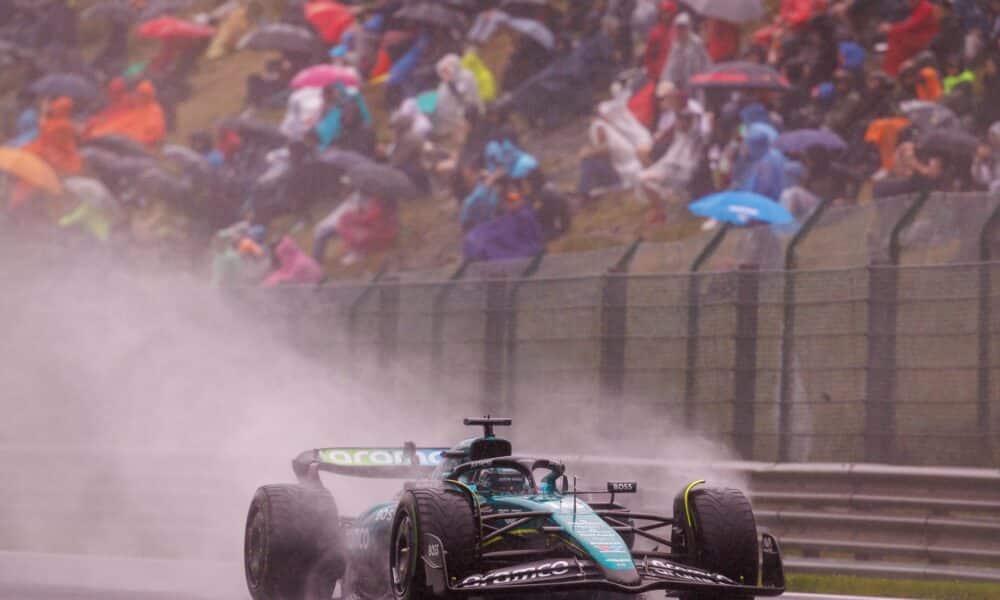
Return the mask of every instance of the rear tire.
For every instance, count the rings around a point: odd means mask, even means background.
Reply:
[[[740,490],[729,488],[696,488],[690,492],[689,499],[692,527],[684,536],[684,550],[691,556],[690,565],[723,575],[742,585],[757,586],[759,579],[759,545],[755,521],[750,502]],[[696,592],[682,595],[682,600],[753,600],[753,595]],[[675,504],[675,519],[687,519],[682,502]]]
[[[390,538],[390,581],[393,597],[397,600],[423,600],[434,597],[433,591],[429,588],[423,563],[420,558],[424,551],[424,534],[432,534],[442,541],[449,582],[460,581],[464,576],[472,572],[476,564],[479,538],[479,520],[474,508],[465,494],[453,488],[437,488],[413,489],[404,493],[397,507]]]
[[[245,573],[248,589],[254,600],[327,600],[331,598],[336,582],[344,575],[345,555],[338,518],[337,507],[331,494],[326,489],[294,485],[267,485],[258,489],[250,505],[245,532],[244,559]]]

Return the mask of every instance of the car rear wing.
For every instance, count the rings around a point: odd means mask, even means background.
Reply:
[[[338,447],[314,449],[303,452],[292,461],[293,470],[300,481],[316,481],[319,471],[355,477],[390,479],[408,479],[428,477],[442,459],[442,454],[447,448],[418,448],[410,442],[402,447],[395,448],[373,447]]]

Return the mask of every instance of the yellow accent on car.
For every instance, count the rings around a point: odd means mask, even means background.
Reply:
[[[705,483],[705,480],[696,480],[688,485],[685,489],[683,497],[684,499],[684,506],[687,522],[690,528],[695,529],[689,502],[689,494],[695,486]]]

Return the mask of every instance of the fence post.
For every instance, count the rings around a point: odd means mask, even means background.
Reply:
[[[377,287],[379,283],[389,270],[384,264],[368,283],[363,291],[359,295],[351,304],[348,310],[348,331],[349,349],[354,356],[358,356],[357,349],[358,317],[360,309]]]
[[[785,250],[784,265],[783,315],[780,373],[778,439],[778,462],[787,462],[791,461],[791,449],[792,435],[791,428],[792,388],[794,381],[792,373],[792,363],[794,356],[796,306],[795,275],[798,267],[796,254],[798,247],[814,228],[830,204],[830,199],[823,199],[805,221],[789,242]]]
[[[379,366],[384,368],[391,367],[398,354],[398,339],[400,315],[400,285],[398,277],[384,279],[378,290],[379,315],[377,353],[377,359]]]
[[[496,277],[486,280],[483,380],[482,378],[483,409],[492,414],[500,414],[503,388],[504,339],[508,314],[507,303],[508,298],[506,278]]]
[[[722,242],[730,227],[727,223],[714,235],[696,257],[689,270],[687,331],[684,400],[685,425],[690,431],[695,425],[697,386],[696,368],[697,364],[700,309],[700,269]]]
[[[898,269],[897,265],[875,262],[869,268],[867,369],[866,374],[865,402],[864,461],[878,463],[893,462],[894,420],[897,308],[898,286]]]
[[[615,265],[610,268],[603,278],[601,301],[600,334],[601,336],[600,357],[599,386],[603,402],[608,403],[620,398],[624,392],[627,324],[628,286],[627,271],[643,239],[639,238],[633,242]]]
[[[755,415],[755,406],[757,371],[757,346],[759,293],[760,275],[757,265],[741,265],[737,271],[735,356],[734,361],[734,392],[732,422],[734,448],[743,460],[752,460],[754,453]]]
[[[444,334],[445,308],[448,297],[457,282],[463,278],[471,262],[464,260],[438,292],[433,301],[431,329],[431,357],[430,364],[433,389],[440,393],[444,370],[443,358],[444,352]]]
[[[991,263],[993,259],[992,244],[1000,225],[1000,207],[996,207],[982,228],[979,243],[979,292],[977,325],[978,339],[977,396],[977,414],[983,448],[983,454],[989,464],[995,464],[996,460],[994,436],[991,431],[992,425],[991,397],[992,385],[991,377],[992,339],[992,272]]]
[[[504,380],[502,385],[503,391],[503,403],[500,414],[512,414],[517,401],[516,395],[518,323],[517,315],[518,295],[521,284],[537,272],[546,255],[546,251],[544,250],[533,258],[521,274],[519,279],[512,283],[505,308],[506,312],[506,320],[504,329],[503,350],[503,361],[502,365]]]

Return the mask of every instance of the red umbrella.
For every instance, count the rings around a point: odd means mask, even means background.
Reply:
[[[754,63],[738,61],[719,63],[708,70],[692,77],[689,82],[689,86],[695,88],[752,89],[775,90],[786,90],[790,87],[787,79],[771,67]]]
[[[339,44],[342,34],[355,23],[355,18],[352,12],[345,6],[331,0],[311,1],[302,8],[306,19],[321,38],[329,45]]]
[[[143,23],[137,30],[138,37],[157,39],[198,39],[212,37],[217,32],[214,28],[169,16],[164,16]]]

